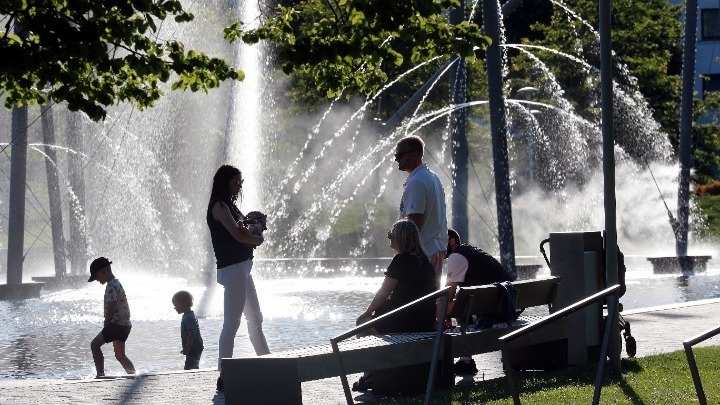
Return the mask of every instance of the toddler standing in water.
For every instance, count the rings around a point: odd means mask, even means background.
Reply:
[[[181,322],[181,338],[183,350],[180,352],[186,356],[184,370],[198,369],[201,355],[204,348],[198,322],[194,313],[191,309],[193,305],[193,297],[188,291],[178,291],[172,298],[173,305],[178,314],[183,314]]]

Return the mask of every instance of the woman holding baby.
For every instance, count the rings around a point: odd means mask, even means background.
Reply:
[[[243,313],[247,321],[249,337],[257,356],[270,353],[262,328],[263,319],[256,290],[251,273],[254,248],[263,243],[264,214],[255,213],[261,220],[248,224],[248,218],[242,214],[236,204],[238,197],[242,198],[243,177],[239,169],[230,165],[223,165],[215,173],[206,217],[210,232],[217,265],[217,282],[224,287],[224,312],[223,325],[219,340],[218,368],[221,372],[217,382],[217,391],[224,391],[224,386],[222,376],[221,359],[232,357],[235,338]]]

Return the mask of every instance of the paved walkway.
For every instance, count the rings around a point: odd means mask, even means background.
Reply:
[[[134,378],[121,378],[110,380],[59,381],[35,380],[16,380],[0,382],[0,404],[216,404],[225,404],[224,397],[214,391],[217,370],[201,370],[199,371],[141,375]],[[714,299],[626,311],[623,316],[631,323],[632,333],[637,341],[637,356],[641,357],[684,349],[681,341],[720,325],[720,299]],[[304,403],[313,405],[345,404],[339,377],[302,384]],[[498,352],[475,357],[480,372],[475,376],[475,380],[496,378],[502,376]],[[355,396],[356,402],[378,402],[378,398],[365,394]],[[700,345],[720,345],[717,337]],[[358,376],[350,376],[350,382],[354,381]]]

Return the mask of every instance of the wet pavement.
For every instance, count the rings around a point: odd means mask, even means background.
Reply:
[[[225,404],[224,396],[215,392],[215,383],[219,372],[206,370],[143,374],[133,377],[97,380],[0,380],[0,404],[202,404]],[[637,357],[682,350],[682,341],[720,325],[720,298],[630,310],[623,313],[626,320],[630,322],[633,335],[637,341]],[[307,404],[345,404],[340,378],[332,378],[302,384],[303,402]],[[503,377],[499,352],[474,357],[480,372],[475,376],[476,380]],[[356,403],[377,403],[383,400],[369,394],[353,393]],[[719,345],[717,336],[697,346]],[[351,383],[357,379],[356,375],[348,377]]]

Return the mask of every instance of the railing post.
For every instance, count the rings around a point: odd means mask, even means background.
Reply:
[[[340,355],[338,343],[335,339],[331,339],[331,345],[334,353],[338,361],[338,364],[340,368],[340,376],[343,387],[344,394],[348,405],[353,405],[354,403],[345,371],[343,363]]]
[[[507,344],[511,341],[543,327],[557,320],[565,317],[598,301],[612,295],[616,296],[620,286],[616,284],[562,309],[526,326],[500,337],[499,340],[502,354],[504,358]],[[510,366],[503,360],[504,367],[509,383],[514,404],[519,405],[520,401],[519,394],[514,376],[514,372]],[[604,339],[600,365],[604,364],[604,358],[607,354],[607,348],[611,326],[608,322],[612,322],[612,318],[608,318]],[[614,305],[616,301],[610,300],[610,305]],[[602,376],[602,369],[599,365],[600,370],[598,374]],[[609,309],[614,310],[614,308]]]
[[[707,405],[707,401],[704,392],[698,369],[695,360],[691,345],[685,342],[684,341],[684,346],[686,355],[691,373],[693,380],[698,399],[700,405]]]
[[[706,405],[707,403],[706,397],[702,385],[699,373],[692,349],[693,346],[717,335],[720,334],[720,326],[716,326],[716,327],[684,341],[683,344],[696,391],[700,405]]]
[[[593,405],[599,404],[599,402],[602,386],[602,377],[604,369],[604,366],[608,351],[609,342],[614,323],[614,319],[613,315],[615,310],[617,299],[616,295],[612,295],[610,300],[608,300],[608,314],[606,320],[604,335],[598,362],[598,368],[596,378],[593,400]]]
[[[429,405],[434,382],[434,378],[436,373],[438,357],[444,328],[444,322],[445,320],[449,297],[449,293],[447,293],[441,297],[442,302],[441,307],[441,313],[440,317],[437,321],[437,327],[435,340],[433,350],[433,354],[430,367],[427,387],[426,388],[426,392],[424,404]]]
[[[373,327],[377,324],[384,322],[402,312],[430,299],[437,300],[437,298],[442,298],[442,312],[441,319],[438,323],[434,345],[427,390],[425,404],[429,404],[430,395],[432,388],[439,350],[443,332],[444,322],[448,304],[450,287],[445,288],[423,297],[354,328],[330,339],[333,352],[338,361],[340,372],[340,376],[346,401],[348,405],[353,405],[354,403],[339,349],[339,343],[351,336],[355,335],[359,332]]]

